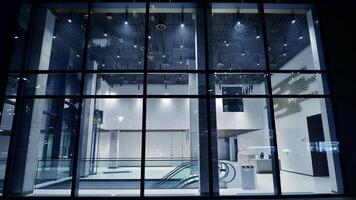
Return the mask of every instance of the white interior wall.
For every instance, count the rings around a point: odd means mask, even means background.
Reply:
[[[327,141],[330,135],[325,111],[327,109],[321,109],[321,104],[325,104],[319,100],[321,99],[310,99],[301,103],[302,111],[282,118],[276,119],[277,139],[279,151],[279,157],[281,161],[281,169],[306,174],[313,175],[311,156],[309,146],[309,138],[306,117],[321,113],[322,115],[325,139]],[[283,66],[281,68],[282,70],[297,69],[304,67],[307,69],[312,69],[320,67],[315,60],[316,54],[311,45],[310,45],[303,50]],[[318,82],[310,84],[310,87],[304,93],[310,93],[314,91],[318,91],[322,94],[324,90],[322,81],[319,78]],[[282,81],[290,75],[288,74],[274,74],[271,77],[274,85]],[[335,169],[330,164],[330,157],[328,155],[329,171],[333,171]],[[311,38],[311,44],[316,39]],[[278,112],[274,113],[278,115]]]
[[[244,107],[244,112],[223,112],[223,105],[222,98],[217,98],[216,101],[217,128],[220,130],[229,129],[237,129],[235,130],[244,129],[268,129],[268,124],[267,111],[265,107],[266,105],[266,99],[253,99],[247,98],[243,99]]]
[[[265,130],[256,130],[258,131],[254,131],[243,134],[237,136],[238,148],[238,153],[254,154],[259,155],[262,151],[264,154],[266,159],[267,157],[268,159],[268,154],[271,154],[270,147],[270,141],[269,132]]]

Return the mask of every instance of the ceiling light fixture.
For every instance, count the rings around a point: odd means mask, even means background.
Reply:
[[[298,39],[301,40],[303,39],[303,35],[301,30],[299,28],[299,35]]]
[[[109,20],[112,20],[112,14],[111,13],[107,13],[106,17],[108,21]]]
[[[294,15],[294,10],[292,10],[292,18],[291,22],[293,25],[296,21],[295,14]]]
[[[256,57],[256,65],[259,66],[260,66],[260,62],[258,54]]]
[[[141,64],[142,63],[140,55],[138,59],[138,64]]]
[[[180,55],[179,62],[181,65],[183,62],[182,55]]]
[[[165,23],[165,15],[166,14],[162,13],[158,16],[158,22],[155,26],[156,29],[160,31],[162,31],[166,29],[167,27],[167,25]]]
[[[68,19],[66,20],[70,23],[72,23],[72,13],[70,13]]]
[[[125,10],[125,19],[124,24],[127,25],[128,23],[128,7],[126,7]]]
[[[184,47],[183,43],[183,39],[181,38],[180,44],[180,48],[183,48]]]
[[[165,58],[166,57],[165,50],[165,46],[163,44],[162,49],[162,57]]]
[[[52,37],[54,39],[58,38],[57,37],[57,34],[56,31],[57,33],[56,28],[57,26],[55,25],[59,22],[57,21],[59,20],[55,19],[55,24]]]
[[[286,56],[287,54],[286,48],[284,47],[283,46],[282,55],[282,56]]]
[[[228,39],[226,39],[225,41],[224,39],[225,46],[228,47],[230,45]]]
[[[216,67],[220,68],[225,66],[224,65],[221,60],[221,56],[219,53],[218,58],[218,62],[216,66]]]
[[[178,80],[181,81],[183,77],[183,75],[181,74],[178,75]]]
[[[108,22],[106,22],[105,24],[104,35],[103,33],[104,37],[108,37]]]
[[[120,48],[118,48],[117,54],[117,58],[120,58]]]
[[[180,22],[180,26],[183,28],[185,26],[184,19],[184,9],[183,5],[181,9]]]
[[[242,48],[241,55],[244,56],[245,56],[245,50],[243,46]]]
[[[260,27],[256,26],[256,39],[260,39],[260,33],[259,28]]]
[[[237,9],[237,20],[236,25],[241,25],[242,24],[241,21],[239,9]]]
[[[287,40],[286,36],[284,36],[283,41],[283,45],[285,48],[288,44],[287,45]]]

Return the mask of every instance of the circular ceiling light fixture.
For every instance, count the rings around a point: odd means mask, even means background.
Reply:
[[[167,27],[167,25],[165,23],[165,15],[163,14],[162,13],[159,17],[158,23],[155,25],[155,28],[160,31],[162,31],[166,29]]]
[[[166,24],[160,23],[159,23],[155,25],[155,28],[158,30],[162,31],[166,29],[167,28]]]

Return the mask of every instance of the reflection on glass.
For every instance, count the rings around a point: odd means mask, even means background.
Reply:
[[[273,94],[282,94],[286,95],[291,94],[291,95],[306,94],[328,94],[328,88],[325,82],[326,81],[324,76],[318,73],[314,74],[290,73],[292,74],[280,73],[275,73],[271,75],[272,87]]]
[[[79,91],[80,81],[81,77],[79,73],[67,74],[60,74],[54,73],[56,74],[28,74],[24,75],[23,80],[24,91],[23,94],[26,95],[79,95]]]
[[[210,54],[213,66],[210,66],[211,69],[219,70],[238,69],[265,69],[263,48],[262,29],[260,25],[258,10],[256,4],[221,4],[217,3],[212,5],[212,21],[211,46],[212,46]]]
[[[9,178],[9,195],[13,196],[32,195],[52,195],[54,192],[57,195],[66,196],[70,195],[72,172],[72,163],[74,139],[78,115],[77,100],[73,99],[26,99],[21,101],[18,116],[16,123],[22,125],[16,127],[12,136],[15,141],[12,151],[13,156]]]
[[[139,3],[93,3],[94,8],[91,20],[88,48],[89,62],[87,65],[87,69],[94,70],[100,69],[111,70],[122,70],[143,69],[144,40],[145,28],[145,4]]]
[[[5,176],[6,165],[7,161],[9,144],[10,140],[12,125],[14,115],[15,105],[15,99],[5,99],[2,109],[0,113],[0,165],[0,197],[3,189],[3,185]]]
[[[182,99],[164,98],[162,99],[147,99],[147,106],[146,154],[145,169],[145,195],[150,196],[164,195],[169,196],[185,195],[192,196],[199,195],[199,170],[198,166],[199,150],[199,130],[204,128],[199,126],[199,120],[198,104],[204,100],[192,99]]]
[[[38,14],[35,21],[35,29],[33,33],[33,37],[31,39],[31,45],[26,69],[35,70],[77,70],[82,68],[83,47],[86,25],[88,17],[86,4],[73,4],[61,4],[61,7],[57,6],[60,4],[45,4],[41,5],[37,13]]]
[[[272,155],[273,146],[270,141],[271,133],[269,123],[268,105],[266,99],[238,98],[216,98],[215,102],[216,116],[217,131],[217,135],[219,178],[220,195],[259,195],[274,194],[273,180]]]
[[[115,73],[108,74],[87,74],[86,79],[86,86],[84,90],[84,94],[91,95],[143,95],[143,74],[135,73],[137,74],[129,73],[123,73],[119,74]]]
[[[17,92],[18,84],[20,77],[19,79],[19,74],[15,74],[11,73],[8,75],[8,79],[6,85],[6,93],[4,94],[9,95],[17,95]]]
[[[171,74],[148,74],[147,81],[148,79],[147,88],[147,93],[151,95],[193,95],[204,94],[205,90],[205,80],[203,74],[183,73],[175,74],[169,73]]]
[[[323,99],[315,98],[311,99],[305,98],[274,98],[274,107],[276,128],[278,149],[278,153],[280,161],[280,171],[282,194],[309,194],[332,193],[342,193],[342,183],[339,169],[338,147],[338,143],[335,138],[334,126],[332,122],[331,115],[330,104],[328,99]]]
[[[210,90],[211,93],[217,95],[262,95],[267,93],[267,78],[266,74],[262,74],[240,73],[214,73],[210,79],[214,81]]]
[[[148,69],[163,70],[196,70],[197,68],[195,54],[196,45],[195,42],[195,32],[196,18],[194,4],[186,4],[172,3],[168,4],[162,3],[154,3],[150,4],[149,29],[149,33],[148,37],[149,41],[148,58]]]
[[[266,24],[270,65],[272,69],[277,70],[316,70],[323,69],[319,60],[317,37],[316,33],[317,31],[315,22],[310,9],[293,9],[290,7],[274,7],[267,5],[265,7],[265,20]]]
[[[141,141],[142,127],[142,99],[132,99],[126,98],[122,99],[114,98],[107,98],[103,99],[85,99],[83,107],[81,126],[81,140],[80,173],[79,196],[90,196],[94,195],[99,196],[139,196],[140,192]]]

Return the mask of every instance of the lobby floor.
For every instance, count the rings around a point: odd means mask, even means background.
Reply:
[[[90,188],[80,189],[79,194],[83,196],[139,196],[139,189],[115,189],[115,184],[120,185],[125,184],[125,178],[129,177],[132,178],[139,178],[139,171],[132,168],[120,168],[116,171],[127,172],[127,173],[104,174],[98,173],[99,174],[89,176],[83,179]],[[319,193],[326,194],[331,193],[331,186],[329,178],[321,177],[314,177],[281,171],[281,176],[282,192],[285,194],[314,194]],[[219,193],[223,196],[226,195],[230,196],[239,195],[269,195],[273,194],[273,181],[272,174],[256,174],[256,188],[251,190],[245,190],[241,188],[221,188]],[[146,189],[145,192],[148,196],[199,196],[199,189]],[[69,196],[71,190],[67,189],[35,189],[33,194],[30,196]],[[160,178],[173,169],[169,167],[166,168],[162,167],[153,167],[151,168],[146,168],[146,175],[151,178]],[[116,180],[111,183],[111,187],[107,189],[100,188],[97,184],[101,184],[95,181],[91,182],[89,180],[106,180]]]

